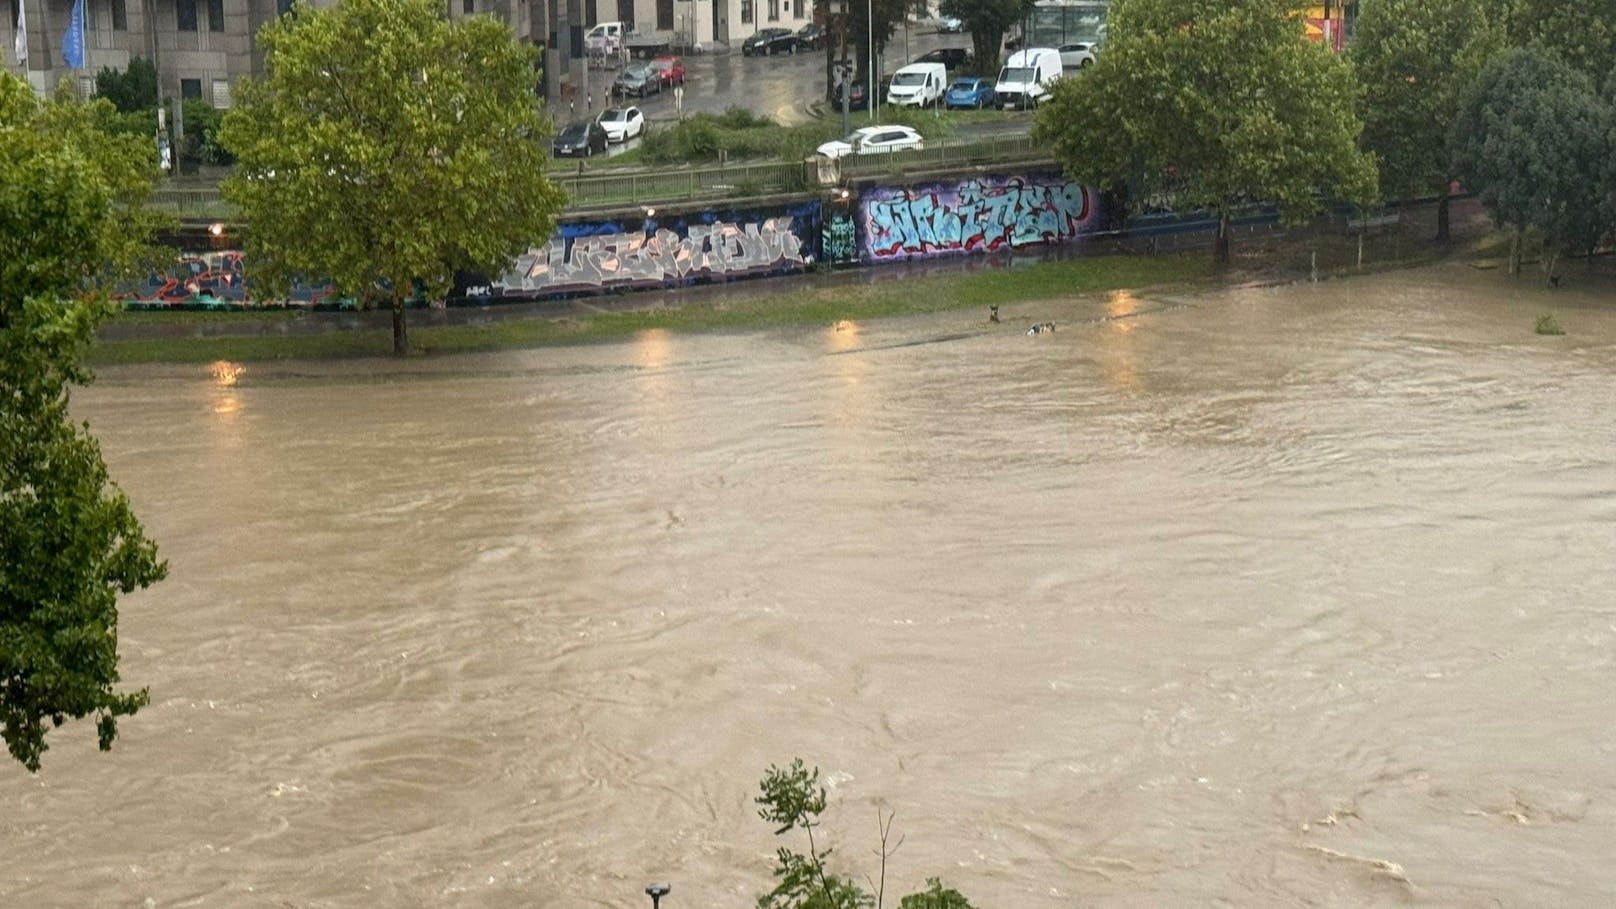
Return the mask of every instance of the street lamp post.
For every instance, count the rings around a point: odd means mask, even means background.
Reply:
[[[876,70],[876,53],[873,38],[873,0],[866,0],[867,12],[867,35],[869,59],[869,67],[867,79],[867,97],[871,121],[875,121],[877,108],[879,101],[879,74]]]

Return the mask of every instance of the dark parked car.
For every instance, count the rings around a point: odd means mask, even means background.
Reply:
[[[862,79],[858,79],[851,82],[848,100],[848,110],[867,110],[869,102],[866,81]],[[837,83],[827,98],[832,111],[840,111],[842,103],[842,83]]]
[[[632,63],[619,74],[613,85],[613,92],[625,96],[632,94],[642,98],[651,93],[660,93],[663,84],[661,72],[647,63]]]
[[[796,43],[799,48],[807,50],[818,49],[823,46],[825,35],[824,27],[818,23],[809,23],[801,28],[796,34]]]
[[[974,59],[974,53],[970,48],[951,47],[933,50],[917,58],[911,62],[920,63],[927,63],[936,62],[943,63],[948,70],[952,71],[968,64]]]
[[[554,156],[559,157],[586,157],[605,152],[608,140],[606,131],[598,122],[592,120],[572,123],[554,137],[552,145]]]
[[[779,53],[795,53],[797,46],[797,33],[791,29],[781,28],[766,28],[745,39],[741,46],[743,56],[768,55]]]

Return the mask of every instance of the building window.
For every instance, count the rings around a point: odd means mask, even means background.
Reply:
[[[804,18],[804,5],[803,0],[795,0],[794,7],[794,18],[799,19]]]
[[[125,0],[110,0],[112,28],[116,31],[127,31],[127,17]]]
[[[283,16],[291,12],[293,8],[295,0],[277,0],[276,5],[277,11],[277,15]]]
[[[202,96],[202,83],[201,79],[181,79],[180,82],[182,99],[200,99]]]
[[[222,33],[225,29],[224,0],[208,0],[207,5],[210,31]]]
[[[753,0],[741,0],[741,24],[753,23]]]
[[[463,13],[466,15],[471,15],[475,13],[475,0],[463,0],[462,7]]]
[[[177,30],[182,31],[194,32],[198,30],[198,21],[197,0],[176,0]]]
[[[769,0],[768,9],[768,21],[775,22],[779,21],[780,4],[780,0]]]

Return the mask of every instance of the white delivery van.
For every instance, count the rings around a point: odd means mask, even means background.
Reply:
[[[622,22],[617,21],[599,23],[587,31],[585,35],[585,47],[600,49],[600,48],[615,49],[619,47],[627,31]]]
[[[938,62],[907,64],[895,72],[889,85],[886,103],[897,106],[922,107],[939,104],[947,88],[948,78],[945,64]]]
[[[996,88],[998,107],[1034,108],[1049,96],[1049,86],[1062,75],[1063,71],[1059,50],[1052,48],[1029,48],[1014,52],[1000,73]]]

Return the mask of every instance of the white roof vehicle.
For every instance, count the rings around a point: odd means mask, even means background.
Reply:
[[[643,114],[637,107],[631,107],[610,108],[599,114],[598,121],[606,131],[610,142],[623,142],[643,133],[645,122]]]
[[[1063,69],[1070,70],[1091,66],[1100,47],[1099,43],[1079,42],[1063,44],[1058,50]]]
[[[817,147],[817,153],[828,158],[840,158],[849,154],[869,154],[888,153],[902,150],[923,148],[923,139],[913,128],[899,125],[879,125],[858,129],[843,139],[827,142]]]

